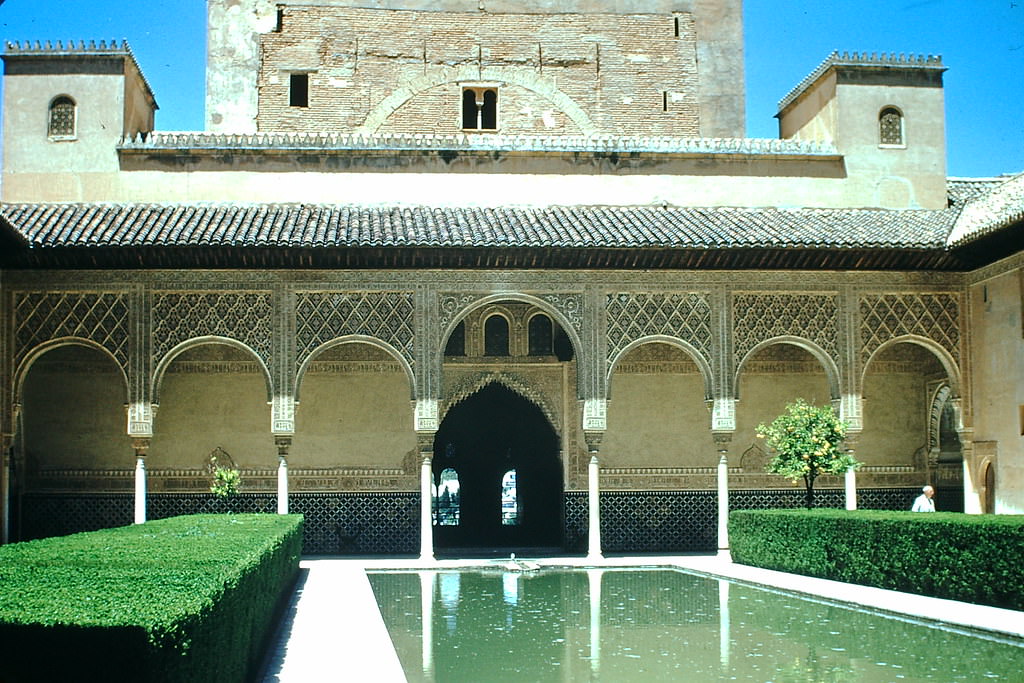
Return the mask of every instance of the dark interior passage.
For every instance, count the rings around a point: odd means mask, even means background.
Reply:
[[[474,549],[557,548],[561,546],[563,483],[557,435],[546,417],[536,405],[500,384],[489,384],[450,410],[435,437],[433,467],[434,483],[438,484],[444,469],[455,469],[459,479],[460,512],[458,525],[434,526],[435,547],[439,550],[450,548]],[[503,517],[502,480],[512,468],[516,471],[515,514],[510,514],[509,492],[507,487]]]

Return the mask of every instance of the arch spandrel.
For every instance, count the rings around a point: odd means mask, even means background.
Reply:
[[[268,366],[254,349],[243,342],[229,337],[211,336],[202,336],[185,340],[169,350],[161,357],[157,359],[153,375],[153,403],[159,404],[161,385],[172,362],[183,353],[193,349],[212,344],[225,345],[237,350],[250,357],[257,365],[264,379],[267,395],[267,402],[272,404],[275,391],[273,379]]]
[[[795,346],[807,352],[817,360],[825,373],[831,400],[836,401],[841,400],[841,377],[838,366],[834,358],[824,349],[812,341],[801,337],[785,335],[765,340],[751,347],[739,361],[733,379],[733,396],[739,399],[739,381],[747,362],[763,350],[775,345],[784,344]]]
[[[612,379],[617,366],[632,351],[646,344],[663,343],[683,351],[697,367],[701,375],[704,388],[704,400],[711,400],[713,396],[714,378],[713,371],[707,359],[691,344],[681,339],[665,335],[649,335],[633,341],[619,351],[610,361],[606,375],[607,397],[610,401],[612,397]]]
[[[366,344],[384,352],[400,365],[408,381],[410,392],[410,400],[415,400],[416,394],[416,380],[413,368],[403,354],[397,349],[385,341],[374,337],[352,334],[329,340],[312,350],[299,367],[295,379],[295,401],[299,402],[302,382],[306,375],[312,363],[316,361],[317,357],[327,351],[342,346],[356,344]]]
[[[14,403],[19,406],[22,402],[24,383],[34,364],[47,353],[63,347],[72,346],[83,347],[98,352],[111,361],[118,370],[118,374],[121,380],[125,395],[125,402],[127,406],[129,383],[125,370],[108,348],[90,339],[74,337],[64,337],[62,338],[52,339],[26,351],[17,365],[13,377],[13,385]]]
[[[888,340],[878,345],[864,361],[859,380],[862,393],[865,379],[871,368],[871,363],[881,354],[898,344],[907,343],[921,347],[932,353],[942,366],[950,386],[950,398],[957,399],[961,397],[961,373],[956,359],[940,344],[929,338],[916,335],[902,335]]]

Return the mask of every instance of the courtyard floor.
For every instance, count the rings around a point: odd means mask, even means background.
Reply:
[[[277,634],[265,668],[263,682],[304,683],[341,680],[348,672],[371,672],[375,683],[388,683],[406,680],[366,575],[366,570],[399,569],[403,570],[490,567],[508,560],[440,560],[428,563],[415,559],[386,559],[311,557],[301,560],[301,577]],[[573,567],[676,567],[708,576],[775,588],[817,599],[860,606],[906,618],[943,624],[974,631],[1024,639],[1024,619],[1021,612],[948,600],[927,597],[749,567],[732,563],[726,554],[664,556],[608,557],[596,562],[587,558],[547,558],[531,560],[542,566]]]

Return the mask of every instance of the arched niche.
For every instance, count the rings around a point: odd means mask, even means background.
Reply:
[[[687,467],[706,466],[713,462],[714,450],[709,434],[710,418],[706,405],[708,377],[695,356],[678,343],[654,339],[629,346],[615,359],[610,377],[607,428],[601,447],[603,461],[613,467]]]
[[[276,464],[273,442],[270,436],[269,376],[265,367],[256,354],[240,343],[214,338],[206,338],[185,343],[172,351],[158,369],[155,392],[158,402],[150,451],[150,468],[203,469],[210,453],[218,447],[228,452],[240,468],[267,468]]]
[[[769,423],[785,411],[786,405],[800,398],[816,406],[828,405],[836,396],[835,380],[831,377],[835,372],[833,365],[830,371],[830,363],[823,363],[821,357],[807,348],[808,344],[777,340],[755,346],[740,363],[736,383],[737,402],[736,409],[736,431],[732,441],[744,450],[755,444],[763,444],[756,436],[756,427],[762,423]]]
[[[346,338],[325,345],[316,350],[304,364],[298,377],[294,435],[289,457],[290,466],[298,468],[399,468],[407,454],[414,452],[416,443],[413,421],[411,371],[401,356],[382,343],[362,339]]]
[[[862,383],[863,413],[863,430],[858,442],[857,457],[867,465],[926,466],[926,458],[937,460],[940,435],[931,436],[932,413],[937,397],[943,403],[955,397],[955,378],[951,378],[941,357],[925,344],[906,339],[890,342],[878,348],[865,366]],[[941,428],[941,411],[935,426]]]
[[[17,395],[21,408],[17,447],[24,456],[28,475],[48,470],[87,470],[130,469],[134,464],[133,451],[127,435],[127,382],[122,370],[109,352],[92,342],[74,339],[53,342],[37,349],[27,357],[19,374]]]

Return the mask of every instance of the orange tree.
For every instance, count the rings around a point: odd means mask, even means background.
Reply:
[[[830,406],[816,407],[800,398],[786,406],[786,411],[769,424],[760,424],[757,428],[757,436],[764,439],[774,453],[774,457],[766,467],[767,471],[788,477],[795,482],[802,478],[806,488],[806,508],[812,508],[814,480],[821,474],[843,475],[850,467],[856,468],[860,466],[853,456],[839,448],[846,435],[846,426]]]

